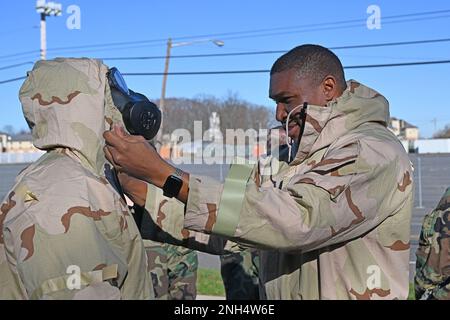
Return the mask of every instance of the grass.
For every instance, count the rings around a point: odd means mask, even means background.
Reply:
[[[197,288],[198,294],[202,295],[219,296],[225,296],[225,291],[220,272],[218,270],[208,269],[199,269],[198,272],[197,284]],[[410,282],[408,300],[415,300],[414,289],[414,284]]]
[[[415,300],[414,285],[413,283],[410,283],[409,290],[408,300]]]
[[[219,271],[210,269],[204,269],[200,268],[198,271],[197,280],[197,292],[199,295],[220,296],[225,296],[225,291],[221,275]]]

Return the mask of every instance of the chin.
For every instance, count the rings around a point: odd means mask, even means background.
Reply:
[[[298,141],[299,137],[299,133],[300,134],[297,130],[291,134],[287,135],[290,136],[288,137],[295,141]]]

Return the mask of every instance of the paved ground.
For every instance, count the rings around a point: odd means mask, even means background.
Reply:
[[[432,210],[439,200],[445,190],[450,184],[450,154],[434,154],[432,155],[420,155],[420,159],[417,155],[411,155],[411,160],[414,164],[415,170],[414,174],[416,183],[415,198],[411,230],[411,252],[410,256],[411,264],[411,278],[413,275],[415,256],[415,252],[417,248],[420,231],[424,214]],[[14,179],[18,172],[26,166],[22,164],[20,165],[0,165],[0,199],[2,199],[11,187]],[[226,176],[228,169],[228,165],[183,165],[182,168],[191,173],[211,176],[219,180]],[[199,258],[200,266],[205,268],[220,269],[220,263],[217,256],[201,253]]]

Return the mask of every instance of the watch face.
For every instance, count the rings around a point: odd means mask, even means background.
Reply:
[[[173,197],[178,196],[179,193],[183,183],[182,179],[178,177],[172,175],[167,178],[167,179],[163,187],[164,195],[168,197]]]

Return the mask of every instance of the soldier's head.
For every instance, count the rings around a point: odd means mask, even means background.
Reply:
[[[271,72],[269,95],[276,103],[276,120],[282,122],[286,121],[288,113],[296,107],[306,102],[313,105],[324,106],[329,102],[340,96],[346,88],[345,76],[342,65],[338,57],[332,52],[326,48],[316,45],[302,45],[291,50],[279,58],[272,67]],[[300,126],[295,122],[289,125],[289,130],[288,135],[292,138],[297,139],[300,134]],[[300,112],[300,108],[292,114],[294,115]]]

